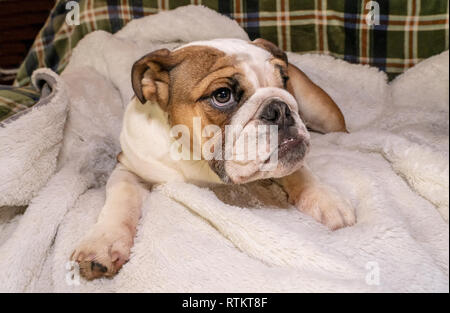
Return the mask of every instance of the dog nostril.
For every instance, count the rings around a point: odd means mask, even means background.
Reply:
[[[279,108],[277,107],[274,107],[270,108],[270,120],[274,122],[277,122],[280,118],[282,114],[281,113]]]
[[[285,124],[290,124],[291,117],[291,113],[289,108],[287,104],[279,100],[274,100],[267,104],[261,115],[261,119],[274,124],[281,126]]]
[[[277,119],[278,121],[279,116],[279,112],[275,107],[270,104],[266,106],[266,107],[262,113],[261,118],[269,122],[276,122]]]

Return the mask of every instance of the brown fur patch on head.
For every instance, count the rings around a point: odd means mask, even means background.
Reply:
[[[193,138],[193,118],[198,116],[201,120],[201,128],[209,124],[220,125],[224,123],[228,118],[229,115],[213,108],[201,98],[208,95],[218,88],[226,86],[226,78],[232,76],[238,70],[233,67],[233,62],[232,58],[228,57],[221,51],[210,47],[198,46],[190,46],[176,51],[175,53],[179,55],[184,55],[183,62],[171,71],[170,76],[170,97],[168,109],[169,115],[169,121],[172,126],[180,124],[185,125],[190,129],[192,142]],[[193,145],[191,141],[191,150]]]
[[[216,125],[220,127],[223,135],[225,133],[224,128],[228,123],[232,116],[232,112],[238,109],[239,103],[228,110],[220,110],[212,106],[210,102],[210,98],[214,91],[224,87],[232,89],[235,88],[235,92],[240,94],[240,103],[243,103],[254,91],[252,87],[247,81],[245,75],[243,74],[235,57],[227,55],[223,52],[212,47],[202,46],[189,46],[173,52],[177,59],[182,57],[183,61],[170,71],[170,85],[168,111],[169,115],[169,121],[172,126],[180,124],[185,125],[189,128],[191,135],[191,150],[193,146],[193,117],[199,117],[201,121],[201,130],[207,125]],[[206,136],[201,138],[202,144],[211,138]]]

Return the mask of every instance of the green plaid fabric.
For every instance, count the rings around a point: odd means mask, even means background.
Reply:
[[[377,0],[378,7],[378,25],[370,25],[365,21],[369,12],[376,12],[373,1],[365,0],[257,0],[249,1],[237,0],[79,0],[81,25],[71,27],[65,21],[67,11],[65,7],[67,1],[60,0],[56,4],[46,23],[37,37],[27,57],[21,66],[15,82],[16,87],[29,84],[32,72],[38,67],[48,67],[59,73],[64,69],[77,42],[88,33],[99,29],[114,33],[121,29],[130,20],[188,4],[202,4],[234,19],[246,30],[251,40],[260,37],[273,42],[286,51],[302,53],[325,53],[353,63],[369,64],[386,72],[391,79],[424,59],[448,49],[449,4],[447,0]]]
[[[0,121],[9,117],[16,113],[33,106],[39,99],[40,93],[31,86],[23,87],[15,87],[0,85]]]

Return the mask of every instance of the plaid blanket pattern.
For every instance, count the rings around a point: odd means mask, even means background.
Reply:
[[[251,39],[260,37],[270,40],[286,51],[302,53],[323,53],[355,63],[373,65],[386,72],[391,79],[426,58],[448,49],[449,43],[449,0],[380,0],[376,1],[358,0],[216,0],[78,0],[80,11],[80,25],[69,25],[65,22],[67,1],[59,0],[36,39],[28,55],[21,66],[15,82],[16,87],[29,84],[31,72],[40,67],[48,67],[60,73],[68,63],[72,50],[80,39],[88,33],[99,29],[114,33],[121,29],[130,20],[188,4],[204,5],[236,20],[248,33]],[[369,25],[365,19],[370,12],[377,13],[379,25]],[[378,5],[378,12],[374,10]]]
[[[9,117],[34,105],[39,99],[40,93],[30,86],[22,87],[15,87],[0,85],[0,121]]]

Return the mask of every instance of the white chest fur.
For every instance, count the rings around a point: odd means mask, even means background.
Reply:
[[[168,122],[167,114],[162,110],[157,103],[148,102],[143,105],[135,97],[128,105],[125,112],[123,126],[120,137],[120,141],[122,149],[121,163],[137,175],[149,182],[156,183],[161,183],[175,181],[187,181],[199,184],[217,183],[221,183],[220,179],[210,168],[206,161],[202,160],[198,161],[192,160],[176,160],[171,157],[170,148],[174,142],[174,138],[170,136],[170,126]]]

